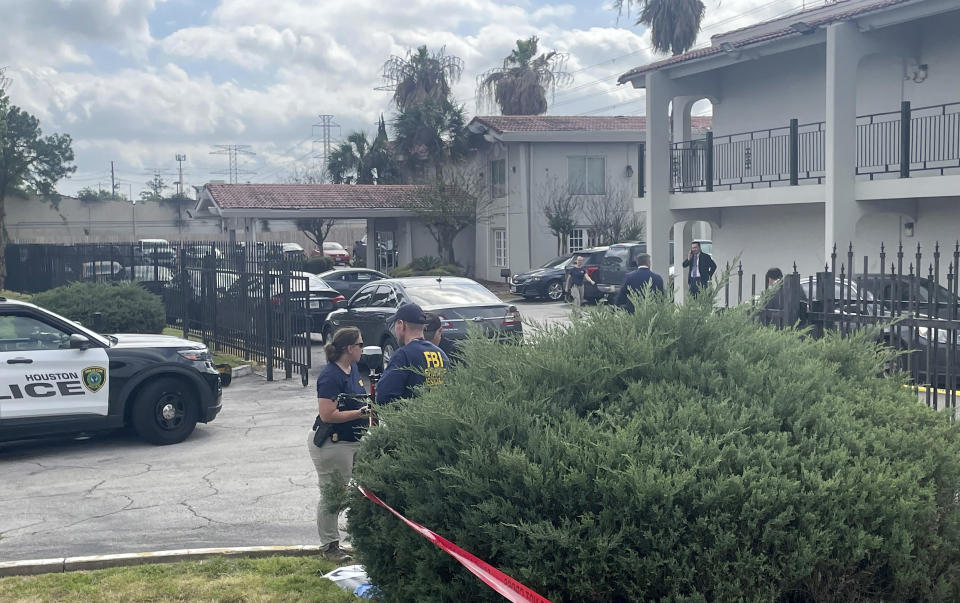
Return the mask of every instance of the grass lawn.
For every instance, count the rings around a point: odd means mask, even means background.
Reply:
[[[147,565],[91,571],[0,578],[0,601],[26,601],[30,602],[61,601],[90,602],[147,601],[233,602],[250,601],[266,602],[307,601],[322,603],[363,601],[318,575],[318,569],[325,573],[337,567],[317,557],[275,557],[252,559],[218,557],[202,561]]]
[[[6,290],[0,290],[0,297],[4,297],[4,298],[22,301],[30,301],[31,294],[12,291]]]
[[[257,365],[254,362],[245,360],[239,357],[233,355],[222,353],[213,353],[213,360],[214,364],[228,364],[232,367],[247,365]],[[182,338],[182,329],[169,327],[165,327],[162,332],[163,335],[178,337]],[[199,341],[196,337],[190,337],[190,340]]]

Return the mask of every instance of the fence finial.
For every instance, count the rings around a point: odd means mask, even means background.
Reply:
[[[793,273],[795,274],[799,273],[798,272],[796,261],[794,261],[793,264]]]

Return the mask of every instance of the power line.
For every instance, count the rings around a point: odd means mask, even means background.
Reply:
[[[229,145],[211,145],[218,150],[209,152],[211,154],[224,155],[228,155],[229,166],[228,170],[224,170],[213,172],[215,174],[227,175],[229,184],[234,184],[238,183],[240,175],[254,174],[254,171],[240,169],[238,166],[238,156],[243,155],[247,155],[251,156],[257,154],[249,150],[251,145],[245,145],[231,144]]]

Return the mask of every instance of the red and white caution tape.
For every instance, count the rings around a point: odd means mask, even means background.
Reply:
[[[385,503],[374,494],[358,486],[361,493],[370,500],[386,509],[438,547],[458,561],[473,574],[508,600],[515,603],[550,603],[549,600],[448,540],[428,529],[408,519]]]

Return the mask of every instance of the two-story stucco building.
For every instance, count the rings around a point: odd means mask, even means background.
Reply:
[[[823,269],[835,242],[843,253],[852,241],[858,258],[855,270],[862,270],[863,255],[870,255],[868,270],[878,270],[876,255],[882,241],[889,250],[901,241],[906,249],[930,252],[935,241],[952,245],[960,235],[960,34],[960,3],[956,0],[841,0],[712,38],[712,45],[628,71],[619,80],[646,90],[646,195],[637,201],[637,210],[647,211],[647,239],[657,268],[665,272],[670,229],[685,246],[693,236],[688,225],[702,220],[710,224],[715,256],[721,263],[741,256],[746,273],[763,273],[770,265],[788,269],[796,261],[801,274]],[[712,133],[700,142],[689,133],[691,104],[704,99],[712,103]]]
[[[576,194],[582,201],[582,208],[603,198],[622,197],[629,206],[635,207],[645,188],[644,167],[645,118],[633,116],[478,116],[469,123],[469,131],[482,140],[472,162],[487,177],[493,204],[482,213],[476,227],[476,277],[496,281],[504,268],[519,272],[538,266],[558,254],[558,242],[548,226],[543,207],[550,195],[565,191]],[[581,211],[577,217],[577,227],[568,242],[569,252],[584,249],[594,244],[589,211]],[[693,135],[701,134],[709,124],[709,118],[693,118]]]

